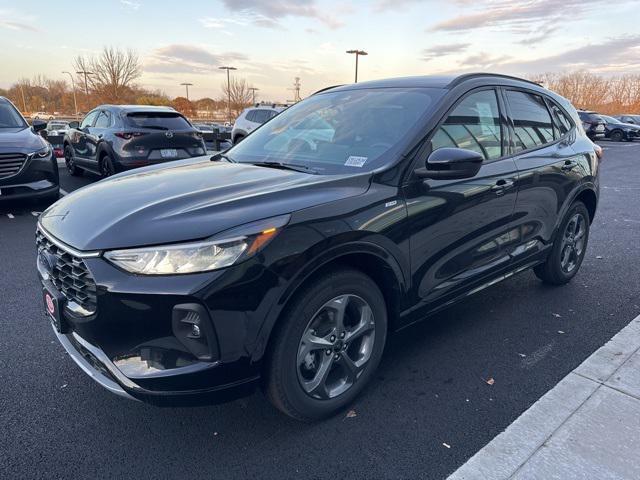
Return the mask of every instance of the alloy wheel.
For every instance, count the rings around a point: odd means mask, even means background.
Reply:
[[[579,264],[585,248],[586,220],[581,213],[576,213],[567,224],[563,235],[560,253],[560,261],[562,270],[566,273],[571,273]]]
[[[321,400],[335,398],[350,389],[358,380],[371,357],[375,339],[375,321],[371,307],[364,299],[355,295],[347,294],[336,297],[324,304],[311,319],[304,332],[298,347],[297,364],[298,379],[304,391],[310,396]]]

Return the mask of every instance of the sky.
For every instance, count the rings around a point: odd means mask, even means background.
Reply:
[[[5,88],[21,78],[42,74],[50,78],[64,79],[63,70],[71,70],[74,56],[96,54],[106,45],[137,51],[144,69],[137,83],[149,89],[161,89],[171,96],[184,95],[183,81],[193,83],[189,98],[220,97],[225,73],[217,67],[228,64],[239,69],[232,73],[258,88],[257,99],[280,102],[293,98],[293,77],[300,77],[302,97],[326,86],[353,82],[355,56],[344,53],[350,49],[365,49],[369,56],[360,57],[359,81],[401,76],[486,71],[526,76],[583,69],[608,75],[640,72],[640,0],[616,0],[612,6],[601,0],[376,0],[351,2],[328,0],[211,0],[207,1],[129,0],[74,1],[0,0],[0,87]]]

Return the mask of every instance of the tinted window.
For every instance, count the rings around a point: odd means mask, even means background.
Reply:
[[[558,138],[564,135],[570,131],[573,126],[573,124],[561,108],[552,101],[548,101],[550,111],[554,125],[555,130],[556,129]]]
[[[256,110],[252,110],[247,113],[245,118],[246,118],[247,121],[255,122]]]
[[[95,126],[97,128],[105,128],[109,127],[110,123],[110,117],[108,113],[103,111],[99,115],[96,121]]]
[[[550,114],[542,97],[534,94],[508,90],[507,96],[514,124],[515,144],[516,152],[533,148],[546,144],[554,140],[553,126]]]
[[[255,110],[254,113],[254,117],[253,121],[260,124],[264,123],[268,120],[273,117],[272,111],[270,110]]]
[[[84,128],[88,126],[92,126],[95,119],[99,112],[100,111],[93,111],[88,114],[82,121],[80,125],[80,129]]]
[[[397,160],[401,151],[417,133],[419,121],[423,121],[430,112],[431,105],[443,95],[444,90],[432,88],[370,88],[326,92],[312,96],[283,111],[227,152],[230,158],[241,163],[264,162],[280,162],[306,166],[318,173],[330,174],[353,173],[368,171]]]
[[[127,123],[131,126],[141,128],[146,128],[162,130],[172,130],[191,129],[191,126],[187,120],[178,113],[168,112],[135,112],[127,114]]]
[[[486,90],[471,94],[465,98],[455,108],[436,132],[432,139],[432,150],[446,147],[461,148],[475,151],[483,155],[486,160],[501,157],[502,136],[497,98],[494,90]]]
[[[24,128],[28,125],[24,121],[21,116],[15,108],[8,102],[2,101],[0,104],[0,128]]]

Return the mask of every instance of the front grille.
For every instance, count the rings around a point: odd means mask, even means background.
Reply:
[[[51,281],[58,290],[64,295],[69,302],[74,302],[80,306],[89,313],[95,313],[97,308],[96,285],[93,278],[82,259],[75,256],[54,244],[49,240],[37,229],[36,236],[36,241],[39,253],[43,251],[49,254],[49,258],[52,259],[51,271],[49,273]]]
[[[11,153],[4,153],[0,155],[0,178],[8,177],[17,174],[21,170],[27,160],[27,156],[23,154]]]

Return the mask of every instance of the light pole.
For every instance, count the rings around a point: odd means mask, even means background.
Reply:
[[[88,97],[88,83],[87,79],[88,75],[93,75],[93,72],[83,70],[75,72],[78,74],[83,75],[84,75],[85,91],[86,96]]]
[[[358,79],[358,57],[362,55],[363,56],[365,56],[369,54],[365,51],[363,50],[359,50],[355,49],[357,50],[350,50],[346,51],[346,53],[351,54],[355,54],[355,83],[357,83]]]
[[[189,86],[193,86],[193,84],[191,83],[186,82],[179,85],[184,86],[185,86],[186,90],[186,97],[189,102]]]
[[[62,71],[63,75],[65,73],[69,75],[72,83],[73,96],[74,102],[75,116],[77,119],[78,115],[78,112],[76,96],[75,83],[73,77],[71,73],[67,71]]]
[[[252,96],[253,100],[252,103],[254,104],[256,103],[255,98],[255,92],[259,90],[259,88],[255,87],[249,87],[249,90],[252,91]]]
[[[227,80],[228,102],[227,106],[228,114],[228,118],[229,124],[231,121],[231,111],[230,107],[231,103],[230,80],[230,70],[237,70],[237,68],[228,66],[220,66],[219,69],[226,70],[227,72]]]

